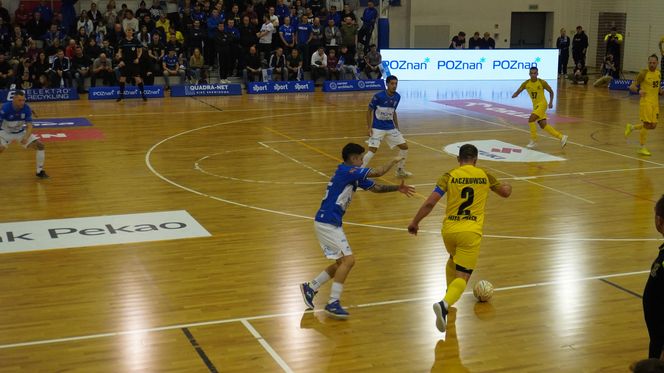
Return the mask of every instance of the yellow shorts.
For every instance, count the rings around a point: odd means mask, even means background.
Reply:
[[[547,118],[546,114],[547,106],[545,103],[541,103],[534,107],[532,113],[538,117],[537,121],[543,120]]]
[[[443,239],[446,249],[452,258],[455,264],[471,270],[475,268],[478,260],[482,235],[474,232],[457,232],[455,233],[443,233]]]
[[[650,123],[657,123],[659,114],[659,105],[655,105],[647,101],[641,101],[639,109],[639,117],[641,122]]]

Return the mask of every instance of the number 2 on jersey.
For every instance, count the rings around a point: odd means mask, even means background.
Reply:
[[[474,198],[474,189],[471,187],[466,187],[462,189],[461,194],[461,198],[467,199],[459,206],[459,208],[457,214],[458,215],[471,215],[471,210],[466,208],[470,206],[473,204]]]

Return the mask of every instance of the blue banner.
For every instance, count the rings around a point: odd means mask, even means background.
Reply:
[[[92,123],[86,118],[63,118],[43,119],[39,119],[33,118],[33,126],[36,128],[54,128],[71,127],[75,127],[92,126]]]
[[[179,85],[171,86],[171,97],[205,96],[215,96],[238,95],[242,95],[242,89],[241,84],[200,84],[196,85]]]
[[[306,92],[314,92],[314,82],[310,80],[304,81],[280,81],[258,82],[248,82],[247,92],[250,94],[281,93]]]
[[[376,80],[346,80],[330,81],[326,80],[323,84],[323,91],[326,92],[353,91],[376,90],[381,90],[385,89],[385,83],[381,78]]]
[[[75,88],[56,88],[52,89],[48,88],[43,89],[29,89],[24,91],[26,96],[26,101],[30,102],[45,101],[77,100],[80,98]],[[11,101],[13,98],[15,90],[0,90],[0,95],[4,102]]]
[[[609,90],[629,90],[630,85],[632,84],[633,80],[629,79],[612,79],[609,84],[608,86]],[[660,88],[664,88],[664,81],[662,81],[660,85]],[[636,94],[638,93],[633,92],[629,92],[632,94]]]
[[[89,87],[88,100],[117,99],[119,96],[119,86],[111,86],[109,87]],[[164,91],[162,86],[144,86],[146,97],[151,98],[157,98],[164,97]],[[141,98],[141,94],[139,88],[136,86],[127,86],[125,89],[125,98]]]

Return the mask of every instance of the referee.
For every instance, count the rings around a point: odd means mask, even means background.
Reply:
[[[126,80],[128,78],[133,78],[136,84],[140,89],[143,100],[147,101],[144,90],[144,85],[141,76],[141,67],[140,60],[143,52],[142,45],[138,40],[134,38],[134,30],[131,28],[127,28],[125,32],[126,34],[125,38],[119,44],[118,56],[120,61],[118,65],[120,69],[119,90],[119,96],[117,100],[119,102],[124,99]]]
[[[649,358],[664,359],[664,271],[663,267],[664,257],[664,244],[659,247],[659,254],[652,265],[649,277],[644,290],[643,297],[643,307],[645,320],[650,338],[649,351]],[[655,205],[655,225],[657,230],[664,236],[664,194]]]

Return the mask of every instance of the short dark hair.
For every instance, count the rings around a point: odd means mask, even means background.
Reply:
[[[658,56],[655,54],[653,54],[648,57],[650,58],[656,58],[654,59],[658,60]]]
[[[534,71],[538,71],[538,67],[537,66],[534,66],[530,67],[529,71],[536,70]]]
[[[25,97],[25,95],[24,91],[20,90],[16,90],[14,93],[14,96],[21,96]]]
[[[664,218],[664,195],[662,195],[655,205],[655,211],[656,215],[661,217]]]
[[[361,145],[354,143],[347,143],[349,144],[345,145],[342,151],[342,157],[344,161],[345,162],[349,160],[351,155],[360,155],[364,153],[365,149]]]
[[[458,33],[458,36],[466,36],[465,32],[461,31]]]
[[[478,150],[474,145],[470,144],[465,144],[460,147],[459,152],[459,159],[462,161],[471,161],[477,158],[478,156]]]
[[[386,83],[388,84],[392,81],[398,81],[398,78],[396,76],[392,75],[391,75],[386,78]]]

